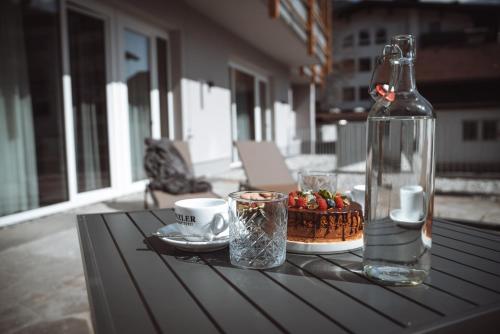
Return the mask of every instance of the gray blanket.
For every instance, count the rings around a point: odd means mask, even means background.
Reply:
[[[145,139],[146,149],[144,160],[144,167],[147,175],[150,180],[149,188],[152,190],[159,190],[173,194],[182,194],[211,191],[211,184],[200,178],[195,178],[192,173],[189,167],[171,141],[165,138],[158,140],[149,138]]]

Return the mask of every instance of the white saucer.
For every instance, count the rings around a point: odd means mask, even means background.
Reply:
[[[401,209],[395,209],[390,211],[390,217],[393,221],[398,223],[398,225],[402,225],[410,227],[420,227],[424,222],[424,217],[421,217],[420,220],[414,221],[416,220],[411,220],[406,217],[403,216],[402,213]]]
[[[163,241],[181,250],[189,252],[211,252],[222,249],[228,246],[229,242],[229,228],[219,234],[211,241],[199,240],[201,241],[192,241],[181,238],[182,234],[179,232],[177,223],[173,223],[163,227],[158,230],[159,233],[166,235],[170,235],[173,237],[158,237]]]
[[[344,252],[359,249],[363,247],[363,237],[355,240],[347,241],[333,242],[315,243],[311,243],[295,241],[291,241],[287,240],[287,247],[286,245],[287,252],[295,253],[308,254],[328,254]]]

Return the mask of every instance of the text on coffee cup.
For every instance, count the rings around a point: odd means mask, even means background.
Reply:
[[[176,218],[176,222],[180,224],[192,226],[194,223],[196,223],[196,217],[194,216],[178,214],[179,213],[175,213]]]

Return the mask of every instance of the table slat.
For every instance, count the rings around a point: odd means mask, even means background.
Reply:
[[[439,219],[433,221],[433,224],[440,227],[445,227],[456,231],[474,235],[491,239],[491,240],[500,242],[500,231],[491,229],[481,229],[477,227],[469,225],[457,223],[450,221],[446,221]]]
[[[484,288],[445,273],[431,269],[431,271],[428,280],[426,280],[426,284],[435,287],[459,297],[463,298],[478,305],[486,305],[500,301],[500,295]]]
[[[339,323],[351,331],[358,333],[372,333],[374,327],[381,332],[393,332],[402,329],[403,325],[387,317],[382,313],[369,307],[362,302],[357,301],[350,296],[336,289],[286,261],[284,265],[274,270],[266,271],[266,274],[303,299],[314,305],[330,317],[337,320]],[[363,321],[359,321],[359,314],[363,314]],[[324,270],[329,270],[329,268],[324,268]]]
[[[380,286],[372,284],[364,278],[340,267],[334,263],[329,262],[325,259],[331,259],[335,260],[335,255],[329,255],[324,258],[313,256],[308,256],[288,254],[287,259],[292,263],[298,266],[305,271],[322,280],[331,286],[351,296],[357,300],[361,300],[367,305],[383,313],[390,318],[405,326],[418,323],[423,323],[432,319],[439,318],[439,315],[432,311],[408,300]],[[325,267],[329,267],[329,270],[324,270]]]
[[[432,226],[432,235],[437,234],[441,236],[451,238],[457,241],[462,242],[468,243],[473,245],[491,250],[495,252],[500,256],[500,242],[493,241],[479,236],[468,234],[465,232],[460,232],[446,228],[438,226]]]
[[[291,333],[306,333],[323,332],[344,333],[347,331],[323,315],[319,313],[312,307],[304,302],[296,296],[283,288],[275,282],[270,279],[262,272],[255,270],[245,270],[232,267],[220,266],[214,266],[222,275],[262,309],[269,314],[287,331]]]
[[[491,290],[496,292],[500,292],[500,278],[498,277],[481,271],[441,257],[433,255],[431,261],[431,267],[435,269],[462,279]]]
[[[435,255],[461,263],[491,274],[496,276],[500,276],[500,267],[499,263],[476,256],[442,246],[438,244],[432,244],[432,251]]]
[[[478,305],[485,305],[500,300],[500,295],[491,291],[491,290],[481,287],[473,283],[464,280],[459,277],[452,276],[449,274],[436,270],[432,268],[432,260],[431,263],[431,271],[429,276],[425,282],[425,284],[437,288],[454,296],[459,297]],[[360,250],[350,252],[362,258],[362,251]]]
[[[420,286],[404,287],[383,286],[386,288],[413,301],[442,315],[448,315],[470,309],[474,307],[474,304],[430,286],[426,285],[418,285]],[[338,254],[334,257],[329,257],[330,260],[342,267],[350,270],[361,276],[362,274],[362,258],[351,253],[344,253],[342,254]],[[362,279],[366,279],[363,275]]]
[[[457,243],[457,241],[449,238],[434,234],[432,237],[433,246],[438,245],[446,247],[460,251],[466,253],[487,259],[495,262],[500,264],[500,254],[497,252],[493,252],[485,248],[465,243]]]
[[[125,213],[103,215],[105,220],[128,264],[131,276],[135,278],[140,289],[151,310],[154,317],[163,332],[189,332],[218,333],[219,331],[190,295],[157,254],[148,248],[144,241],[144,237]],[[186,319],[186,314],[197,321],[179,321],[176,319]]]

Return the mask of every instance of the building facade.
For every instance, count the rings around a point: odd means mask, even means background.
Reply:
[[[326,81],[326,87],[319,96],[320,111],[317,118],[323,128],[335,132],[338,138],[338,148],[355,146],[364,147],[363,123],[372,104],[368,89],[377,56],[381,54],[383,47],[393,35],[410,33],[417,37],[416,77],[418,90],[433,104],[437,116],[436,139],[436,152],[438,172],[500,172],[500,95],[498,91],[500,80],[500,10],[499,4],[461,3],[444,4],[436,2],[406,1],[388,3],[383,1],[361,1],[354,3],[346,3],[334,8],[333,58],[334,62],[333,71]],[[338,155],[339,167],[364,160],[364,155],[358,150],[354,153]],[[354,144],[353,138],[358,138]]]
[[[216,3],[198,0],[174,1],[144,0],[139,2],[111,0],[93,1],[74,0],[20,1],[7,0],[0,3],[0,41],[0,153],[3,160],[0,165],[0,226],[145,189],[146,177],[143,168],[144,139],[164,137],[189,142],[196,175],[219,173],[239,162],[232,145],[235,140],[274,140],[283,151],[294,138],[296,113],[292,104],[294,84],[314,95],[314,77],[298,76],[298,68],[316,66],[325,68],[329,58],[328,34],[325,34],[329,7],[326,1],[237,1],[221,0]],[[300,112],[314,113],[314,107]]]

